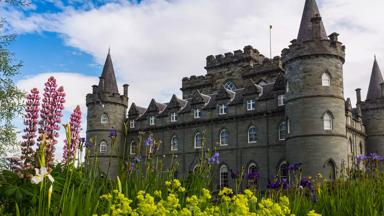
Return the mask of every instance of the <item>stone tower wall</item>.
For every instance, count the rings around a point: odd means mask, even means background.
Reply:
[[[367,153],[372,153],[374,152],[379,154],[384,155],[384,99],[377,99],[379,100],[364,103],[362,111],[363,115],[363,121],[366,128],[367,137],[366,148]]]

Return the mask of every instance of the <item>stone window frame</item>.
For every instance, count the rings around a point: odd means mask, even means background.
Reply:
[[[256,99],[248,99],[246,102],[246,107],[247,111],[254,111],[256,108]]]
[[[283,180],[281,179],[286,178],[289,182],[289,165],[288,161],[284,160],[281,160],[277,168],[277,174],[280,180]],[[286,167],[283,167],[284,166]]]
[[[230,80],[228,80],[223,84],[225,85],[223,85],[226,90],[235,91],[237,88],[238,90],[238,88],[234,81]]]
[[[250,125],[248,128],[247,134],[248,136],[248,143],[250,144],[257,143],[257,129],[255,125]],[[256,130],[254,131],[255,133],[255,140],[252,140],[251,142],[250,130],[252,129]]]
[[[229,144],[230,139],[229,130],[227,128],[223,128],[220,130],[219,137],[219,142],[220,146],[228,146]],[[227,141],[225,144],[224,141]],[[227,134],[222,134],[225,133]],[[223,137],[224,136],[226,137]]]
[[[135,120],[130,120],[130,128],[135,128]]]
[[[194,135],[194,149],[201,149],[202,147],[202,139],[201,134],[198,130]],[[197,140],[198,141],[197,137],[198,138],[199,137],[199,146],[196,144],[198,144]]]
[[[133,139],[130,143],[130,155],[133,155],[137,154],[137,144]]]
[[[278,137],[279,141],[284,141],[286,139],[287,133],[287,126],[286,121],[282,121],[282,123],[281,121],[278,127]],[[284,137],[282,137],[282,126],[284,126]]]
[[[353,154],[354,152],[354,150],[353,145],[354,145],[351,137],[349,137],[348,142],[350,150],[350,153]]]
[[[332,79],[331,74],[327,71],[323,73],[322,72],[321,78],[321,82],[322,86],[327,87],[331,86],[331,83]]]
[[[99,145],[99,150],[100,154],[106,154],[108,150],[107,143],[105,140],[102,140]]]
[[[103,124],[108,124],[109,122],[109,117],[107,113],[102,113],[100,117],[100,123]]]
[[[283,94],[277,96],[277,101],[278,107],[284,106],[285,104],[285,95]]]
[[[149,119],[149,124],[150,126],[154,126],[155,124],[155,116],[150,116]]]
[[[364,155],[363,143],[360,141],[359,144],[360,155]]]
[[[327,111],[323,113],[322,117],[323,125],[323,130],[326,131],[332,131],[333,129],[334,116],[333,115],[331,111],[327,110]]]
[[[219,184],[220,188],[228,187],[229,185],[229,169],[227,165],[226,164],[222,164],[219,169]]]
[[[337,167],[335,161],[331,158],[329,159],[324,163],[323,168],[327,168],[329,167],[331,168],[331,172],[327,174],[329,178],[329,180],[334,181],[336,179],[337,173]]]
[[[254,161],[253,160],[249,162],[247,166],[247,177],[246,175],[248,186],[257,186],[257,179],[255,179],[256,181],[249,179],[248,176],[251,172],[251,171],[254,172],[254,171],[259,172],[260,169],[259,168],[258,164]],[[252,167],[254,167],[254,170],[251,170]]]
[[[174,113],[171,113],[170,118],[170,120],[172,123],[177,122],[177,118],[178,116],[176,112],[172,112]]]
[[[228,105],[224,104],[219,104],[218,107],[218,111],[219,115],[224,115],[228,114]]]
[[[194,119],[200,119],[201,117],[201,109],[197,108],[195,109],[194,110]]]
[[[178,139],[176,134],[175,134],[171,137],[170,142],[170,147],[171,151],[178,151]]]

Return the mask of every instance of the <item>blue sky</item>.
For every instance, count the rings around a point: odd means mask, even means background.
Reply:
[[[109,47],[111,51],[119,87],[126,83],[130,84],[129,95],[130,101],[142,106],[147,106],[152,98],[156,98],[158,102],[168,102],[174,93],[180,96],[181,79],[187,76],[204,74],[205,57],[240,49],[247,45],[251,45],[267,56],[269,52],[269,25],[273,25],[273,55],[279,55],[282,49],[288,46],[290,41],[296,37],[305,0],[209,0],[135,0],[131,1],[121,0],[102,1],[60,0],[48,0],[44,1],[32,1],[31,6],[22,8],[0,4],[0,13],[8,22],[5,29],[0,30],[19,35],[10,46],[16,58],[22,61],[24,65],[16,79],[17,84],[26,91],[33,87],[40,87],[49,76],[54,75],[67,91],[66,115],[63,119],[68,119],[68,115],[78,103],[85,112],[85,95],[91,91],[91,85],[96,84]],[[355,100],[354,89],[360,87],[366,93],[375,52],[378,57],[379,63],[384,62],[384,30],[382,26],[384,2],[380,0],[370,0],[370,4],[357,0],[319,0],[321,14],[328,34],[335,32],[340,33],[340,40],[347,46],[347,55],[344,73],[345,96]],[[16,123],[21,127],[20,118]]]

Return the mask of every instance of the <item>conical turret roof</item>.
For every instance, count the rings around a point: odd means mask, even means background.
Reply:
[[[384,82],[383,79],[382,74],[377,61],[376,57],[375,57],[371,75],[369,87],[368,89],[367,100],[373,100],[381,97],[381,83],[383,83]]]
[[[113,65],[110,53],[110,51],[108,51],[108,54],[106,58],[101,77],[99,84],[99,91],[102,92],[115,93],[119,93],[118,90],[115,74]],[[101,89],[102,83],[102,78],[104,81],[104,89]]]
[[[299,31],[297,39],[298,42],[302,42],[310,40],[314,39],[313,38],[312,21],[312,18],[316,16],[320,16],[320,13],[317,4],[315,0],[306,0],[303,13]],[[320,39],[326,39],[328,38],[322,21],[320,21]]]

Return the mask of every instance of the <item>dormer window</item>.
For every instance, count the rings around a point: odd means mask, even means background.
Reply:
[[[224,87],[225,89],[233,91],[237,89],[237,88],[234,82],[232,81],[227,81],[224,85]]]
[[[219,110],[219,115],[223,115],[227,114],[228,110],[228,106],[224,104],[221,104],[218,106]]]
[[[177,113],[171,113],[171,114],[170,118],[171,122],[177,122]]]
[[[280,106],[284,106],[285,95],[278,95],[278,104],[279,108]]]
[[[102,124],[107,124],[109,121],[108,115],[105,113],[104,112],[101,116],[101,121],[100,119],[101,123]]]
[[[199,109],[194,109],[194,119],[198,119],[201,118],[201,110]]]
[[[131,120],[130,123],[130,128],[135,128],[135,120]]]
[[[150,116],[149,120],[149,124],[152,126],[156,125],[155,124],[155,116]]]
[[[247,111],[251,111],[255,110],[256,106],[256,100],[254,99],[249,99],[251,100],[247,100]]]

